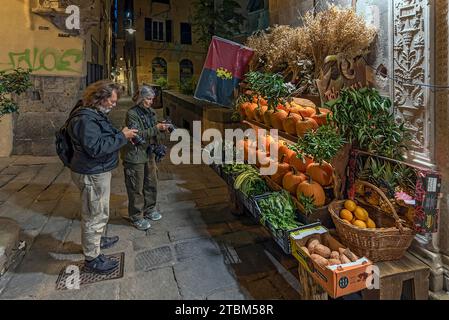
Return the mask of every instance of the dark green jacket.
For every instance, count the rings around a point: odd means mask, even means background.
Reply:
[[[135,106],[128,110],[126,118],[126,125],[127,127],[140,130],[139,131],[138,135],[144,139],[145,143],[138,145],[134,145],[129,142],[122,150],[122,158],[125,164],[127,163],[134,164],[141,164],[149,161],[149,157],[147,151],[150,144],[158,143],[160,138],[160,133],[156,126],[157,126],[157,116],[155,112],[152,108],[146,109],[139,106]],[[141,118],[145,116],[145,120]]]

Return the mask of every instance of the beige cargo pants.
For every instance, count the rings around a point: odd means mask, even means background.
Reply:
[[[81,216],[82,246],[85,257],[89,260],[94,259],[100,255],[100,242],[109,218],[109,208],[112,172],[108,172],[99,174],[85,175],[72,172],[72,179],[81,192]]]

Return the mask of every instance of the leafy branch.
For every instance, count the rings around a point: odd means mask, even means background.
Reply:
[[[19,95],[23,93],[32,86],[30,79],[31,72],[19,68],[7,73],[4,71],[0,71],[0,117],[6,114],[12,113],[17,111],[18,107],[17,103],[10,98],[9,95],[14,94]]]

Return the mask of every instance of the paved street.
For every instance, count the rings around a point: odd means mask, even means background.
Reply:
[[[106,234],[121,236],[118,245],[105,251],[106,254],[125,252],[125,272],[122,278],[83,286],[78,290],[56,290],[56,284],[59,273],[64,267],[82,259],[80,233],[79,193],[70,178],[70,171],[64,168],[56,157],[15,156],[0,159],[0,217],[7,217],[17,222],[21,228],[21,240],[26,241],[26,249],[9,271],[0,278],[0,299],[299,299],[297,273],[297,264],[292,257],[284,255],[266,231],[247,216],[237,217],[231,214],[226,184],[208,167],[201,165],[189,165],[175,166],[169,163],[168,158],[159,166],[159,189],[158,202],[164,219],[152,223],[152,228],[147,232],[138,231],[127,222],[127,200],[122,167],[113,172],[110,220]],[[130,105],[128,100],[111,116],[118,126],[123,122],[124,111]]]

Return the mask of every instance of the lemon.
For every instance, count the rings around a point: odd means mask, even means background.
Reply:
[[[367,221],[369,217],[368,218],[368,214],[366,210],[360,207],[357,207],[354,212],[355,217],[359,220],[363,221]]]
[[[348,201],[345,201],[344,205],[345,209],[349,210],[351,212],[355,212],[353,211],[357,208],[357,204],[354,201],[350,200],[346,200]]]
[[[346,209],[342,209],[340,213],[340,218],[345,220],[349,221],[349,222],[353,220],[354,217],[353,216],[352,212]]]
[[[368,228],[367,227],[367,226],[364,221],[358,220],[356,220],[353,224],[354,226],[364,229]]]

